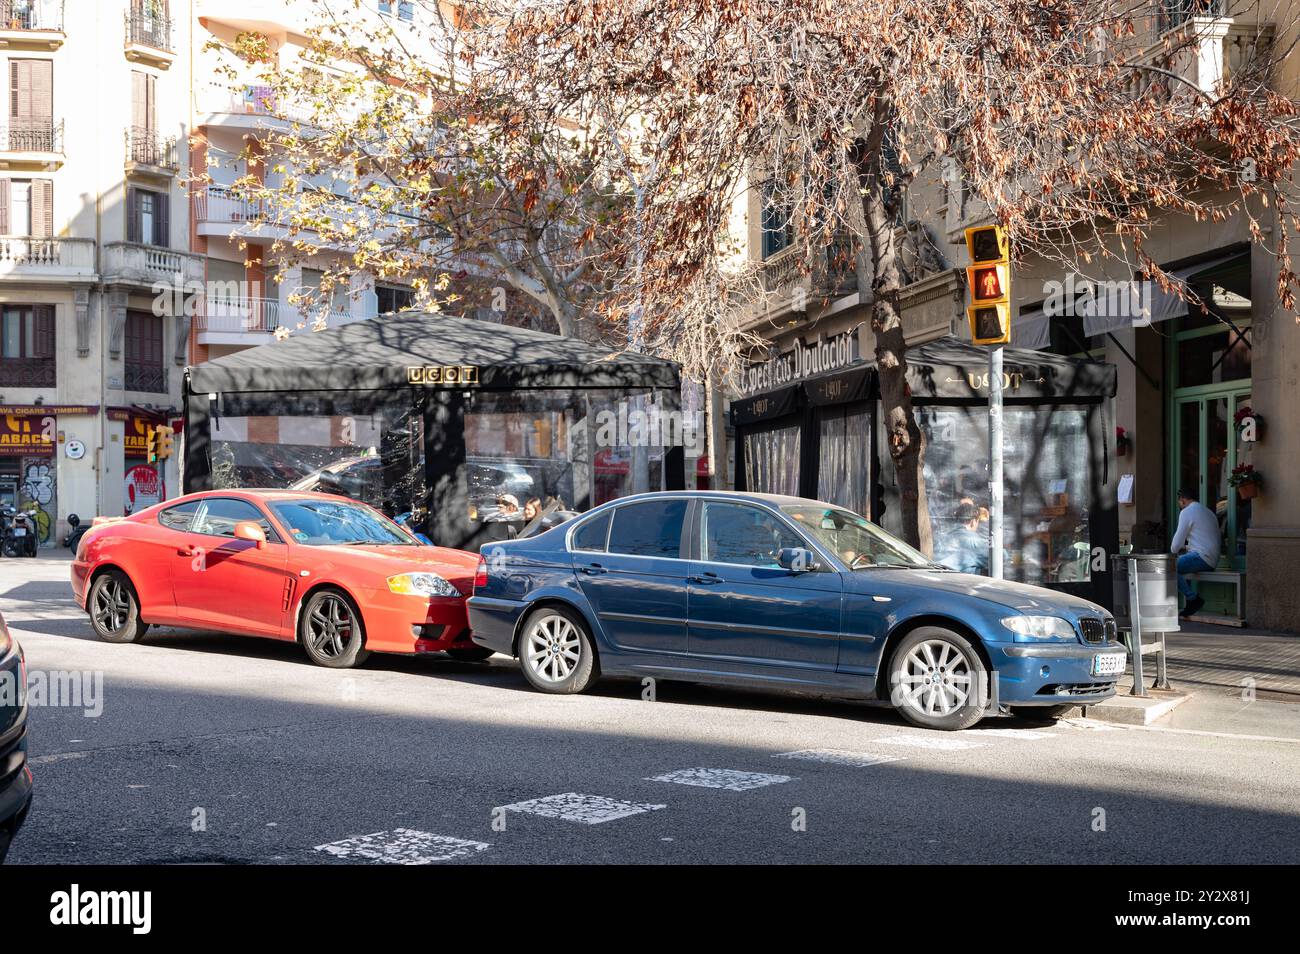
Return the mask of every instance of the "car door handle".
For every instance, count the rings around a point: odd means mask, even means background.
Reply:
[[[704,585],[716,584],[723,581],[715,573],[707,572],[698,576],[688,577],[688,582]]]
[[[177,555],[191,557],[196,554],[196,548],[191,545],[177,547]]]
[[[581,573],[591,575],[605,574],[607,570],[599,564],[591,564],[579,568]]]

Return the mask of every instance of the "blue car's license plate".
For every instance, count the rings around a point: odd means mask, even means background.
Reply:
[[[1116,675],[1121,674],[1125,671],[1127,658],[1126,652],[1099,654],[1094,657],[1092,669],[1092,675]]]

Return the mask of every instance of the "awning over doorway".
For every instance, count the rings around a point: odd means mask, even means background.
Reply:
[[[1152,282],[1149,309],[1149,323],[1153,324],[1185,315],[1189,304],[1172,288],[1167,292]],[[1175,285],[1185,287],[1195,282],[1199,278],[1238,260],[1248,260],[1249,252],[1236,251],[1168,272]],[[1084,315],[1084,333],[1089,336],[1110,333],[1133,326],[1134,318],[1129,314]]]

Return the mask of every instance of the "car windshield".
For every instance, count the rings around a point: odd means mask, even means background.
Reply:
[[[306,545],[370,544],[375,545],[419,545],[416,540],[391,521],[370,508],[360,505],[327,500],[297,500],[272,503],[270,508],[295,542]]]
[[[834,553],[852,570],[874,567],[933,567],[933,563],[922,554],[857,514],[841,508],[819,505],[789,505],[781,509],[802,526],[816,540]]]

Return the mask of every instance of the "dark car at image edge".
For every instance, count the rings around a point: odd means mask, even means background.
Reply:
[[[0,616],[0,862],[4,861],[11,843],[26,819],[32,799],[32,777],[27,762],[27,742],[26,668],[22,649],[12,637],[2,616]]]

